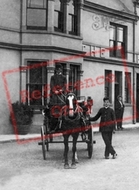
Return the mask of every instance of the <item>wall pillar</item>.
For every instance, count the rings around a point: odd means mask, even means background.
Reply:
[[[47,91],[47,102],[45,103],[49,103],[50,99],[50,84],[51,76],[54,75],[54,69],[56,69],[52,66],[48,66],[47,69],[47,87],[46,85]]]
[[[48,0],[48,19],[47,28],[49,32],[53,32],[54,30],[54,0]]]
[[[65,0],[64,5],[64,33],[68,34],[68,6],[69,4],[67,0]]]
[[[78,24],[79,22],[78,27],[78,35],[81,36],[83,35],[83,22],[82,24],[83,20],[83,10],[84,0],[80,0],[79,5],[78,19]]]

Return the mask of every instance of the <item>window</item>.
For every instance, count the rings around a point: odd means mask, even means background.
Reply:
[[[45,105],[46,103],[47,94],[46,90],[47,90],[46,86],[47,82],[47,72],[46,65],[44,66],[42,65],[43,63],[39,61],[29,61],[28,63],[29,69],[27,71],[27,82],[26,86],[27,96],[27,101],[28,105],[34,106],[34,107],[36,106],[37,108]]]
[[[123,89],[123,85],[122,85],[122,72],[121,71],[115,71],[115,100],[117,100],[117,97],[118,95],[122,95],[122,89]],[[115,102],[116,102],[116,101]]]
[[[110,103],[112,100],[112,71],[110,70],[105,70],[105,97],[109,97]]]
[[[45,29],[46,31],[47,27],[47,18],[48,4],[48,0],[27,0],[27,29]]]
[[[55,0],[55,5],[54,10],[55,8],[54,13],[54,29],[55,31],[64,32],[64,25],[65,21],[64,23],[65,17],[65,13],[64,4],[65,4],[64,0]]]
[[[78,35],[79,31],[78,32],[79,19],[78,14],[79,16],[79,7],[78,0],[71,0],[69,3],[69,9],[68,7],[69,12],[68,19],[69,27],[68,31],[69,29],[69,34]]]
[[[127,44],[126,46],[127,40],[127,27],[125,26],[119,25],[112,23],[111,22],[110,29],[110,48],[112,48],[112,50],[110,50],[110,56],[113,57],[122,58],[121,52],[121,48],[123,48],[124,57],[125,55],[126,57],[126,52]]]
[[[131,95],[130,91],[131,87],[131,73],[125,72],[125,103],[131,103]]]
[[[80,66],[78,65],[72,65],[71,63],[70,67],[69,76],[69,85],[71,90],[73,90],[76,95],[79,95],[80,91],[79,93],[80,88],[78,87],[76,87],[77,82],[80,81],[79,70],[80,72]]]

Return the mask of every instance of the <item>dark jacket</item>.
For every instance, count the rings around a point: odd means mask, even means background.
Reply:
[[[66,89],[66,85],[67,81],[65,76],[63,75],[58,75],[56,74],[52,76],[51,79],[50,83],[51,93],[54,93],[54,91],[62,89],[62,90],[64,93]]]
[[[118,118],[119,113],[121,116],[120,112],[123,112],[124,110],[125,104],[124,106],[123,101],[121,106],[121,104],[117,99],[115,106],[115,113]]]
[[[112,131],[115,130],[115,114],[113,109],[109,107],[107,108],[103,107],[102,109],[101,107],[97,114],[93,117],[90,117],[90,121],[95,121],[99,119],[101,116],[99,128],[100,132],[108,131]]]
[[[65,76],[61,74],[62,75],[58,75],[56,74],[51,77],[50,86],[50,90],[51,88],[50,93],[50,104],[55,104],[53,105],[58,104],[63,104],[64,102],[64,98],[63,94],[67,93],[66,92],[66,87],[67,81]],[[57,90],[61,93],[57,94],[59,95],[55,94],[55,92]],[[60,89],[62,92],[62,93],[59,91]]]

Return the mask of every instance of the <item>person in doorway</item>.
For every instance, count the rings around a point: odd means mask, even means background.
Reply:
[[[109,98],[105,97],[107,98],[103,98],[104,105],[103,107],[99,109],[98,113],[93,117],[90,117],[89,121],[95,121],[99,119],[100,117],[99,131],[100,131],[106,147],[105,148],[105,154],[104,152],[105,159],[109,159],[109,155],[111,154],[113,159],[115,159],[117,156],[117,154],[112,145],[112,137],[113,133],[115,130],[115,113],[113,109],[109,107],[110,105]]]
[[[122,123],[123,119],[124,107],[125,107],[123,101],[122,97],[120,94],[117,98],[117,100],[115,106],[116,121],[117,125],[117,130],[123,130]]]

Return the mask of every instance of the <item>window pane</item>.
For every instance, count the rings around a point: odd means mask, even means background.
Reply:
[[[42,105],[42,84],[29,84],[29,89],[31,100],[30,101],[30,105]],[[39,95],[38,95],[36,95],[35,92],[37,92],[37,94],[38,94],[39,92]]]
[[[28,7],[33,7],[36,8],[34,7],[39,8],[46,8],[46,0],[28,0]]]
[[[37,84],[42,83],[42,69],[40,66],[39,68],[31,69],[30,70],[30,83],[36,83]]]
[[[112,47],[113,49],[114,45],[114,41],[110,40],[110,47]]]
[[[117,44],[116,53],[117,57],[122,57],[121,53],[121,49],[123,45],[123,43],[119,42]],[[123,48],[123,50],[124,50],[124,49]],[[122,50],[122,52],[123,52],[123,51]],[[124,55],[123,54],[123,56],[124,56]]]
[[[115,40],[115,28],[116,27],[112,26],[110,28],[110,38],[111,40]]]
[[[126,72],[125,75],[125,102],[127,103],[131,103],[131,94],[130,92],[131,88],[130,90],[131,86],[131,73]]]
[[[46,25],[46,10],[36,9],[28,9],[27,12],[27,26],[45,27]]]
[[[59,10],[60,12],[61,8],[61,5],[60,0],[55,0],[54,5],[54,10]]]
[[[73,0],[71,0],[69,4],[68,10],[69,14],[74,14],[74,4]]]
[[[54,22],[54,26],[60,30],[63,31],[63,15],[64,17],[63,12],[57,11],[55,11],[55,14],[54,19],[55,17]]]
[[[55,3],[54,19],[54,23],[55,31],[58,31],[63,32],[64,28],[64,1],[58,0],[56,0]]]
[[[110,55],[111,57],[115,56],[115,48],[114,50],[115,46],[115,41],[110,40],[110,48],[113,48],[111,49],[110,50]]]
[[[78,26],[77,28],[78,24],[78,9],[79,9],[77,1],[73,0],[72,0],[69,2],[68,13],[69,11],[68,20],[68,24],[69,22],[68,26],[68,30],[70,34],[77,35],[77,30]]]
[[[123,28],[118,27],[117,30],[117,41],[123,42]]]
[[[44,93],[48,94],[46,93],[48,92],[44,92],[44,87],[47,83],[47,75],[46,66],[41,66],[42,62],[29,61],[28,64],[31,67],[28,70],[28,75],[27,79],[28,79],[26,87],[28,89],[26,89],[29,94],[30,95],[28,96],[32,98],[28,98],[28,104],[31,105],[37,105],[42,106],[40,105],[45,105],[46,99],[48,97],[44,97]]]
[[[79,94],[77,89],[76,88],[74,89],[75,85],[77,82],[78,80],[79,82],[79,76],[78,75],[80,67],[81,66],[74,65],[70,65],[69,80],[70,89],[73,90],[76,90],[74,92],[77,96]]]

